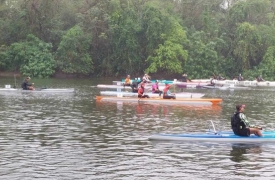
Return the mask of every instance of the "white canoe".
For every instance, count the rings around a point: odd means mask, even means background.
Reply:
[[[111,85],[99,84],[98,83],[97,88],[112,89],[117,89],[118,91],[123,90],[129,90],[133,89],[129,86],[117,85]],[[154,84],[150,83],[146,83],[145,85],[145,89],[148,91],[152,89],[152,85]],[[159,85],[159,89],[162,90],[163,90],[165,86],[163,85]]]
[[[125,92],[109,91],[100,91],[100,94],[103,95],[111,96],[126,97],[137,97],[137,93],[129,92]],[[174,93],[176,96],[176,98],[200,98],[204,96],[206,94],[200,93],[192,93],[186,92],[183,92],[179,93]],[[157,93],[153,93],[149,92],[151,93],[145,93],[151,97],[159,97],[159,94]]]
[[[213,85],[215,86],[207,85],[205,86],[203,86],[203,88],[210,89],[223,89],[221,90],[229,89],[229,86],[217,86]]]
[[[11,88],[0,88],[0,92],[20,92],[33,93],[40,92],[45,93],[43,92],[50,93],[71,93],[75,91],[74,88],[63,88],[65,89],[61,88],[57,89],[47,88],[45,89],[41,88],[43,89],[38,89],[38,88],[34,90],[26,90]]]
[[[200,83],[210,83],[210,79],[192,79],[191,82]]]
[[[253,81],[246,81],[230,80],[214,80],[214,83],[220,85],[227,85],[244,86],[251,87],[260,86],[264,86],[268,87],[269,86],[274,87],[275,85],[275,81],[265,81],[261,82]]]

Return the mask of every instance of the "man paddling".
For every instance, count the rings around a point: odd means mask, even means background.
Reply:
[[[132,91],[133,92],[138,92],[138,84],[142,82],[139,80],[138,81],[136,77],[134,81],[133,81],[131,85]]]
[[[149,96],[145,94],[145,87],[144,89],[145,83],[142,83],[138,90],[138,98],[149,98]]]
[[[254,134],[257,136],[262,136],[261,129],[262,131],[262,128],[250,125],[250,124],[245,115],[243,112],[244,112],[245,105],[236,105],[236,111],[231,118],[231,126],[234,133],[235,134],[241,136],[250,136],[250,134]]]
[[[169,89],[171,86],[172,85],[170,85],[167,83],[166,82],[163,92],[163,99],[176,99],[175,95],[172,94]]]
[[[123,84],[124,88],[126,86],[131,86],[131,82],[130,75],[127,75],[126,79],[125,77],[125,82]]]
[[[33,88],[34,83],[29,83],[29,80],[32,78],[28,77],[22,82],[21,86],[23,90],[34,90],[34,86]]]
[[[152,93],[158,93],[159,94],[159,98],[163,92],[159,90],[158,81],[157,79],[156,81],[152,86]]]

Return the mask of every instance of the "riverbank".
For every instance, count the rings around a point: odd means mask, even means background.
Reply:
[[[169,79],[171,80],[176,79],[180,79],[181,77],[181,75],[177,74],[169,74],[159,73],[155,73],[153,74],[148,74],[150,75],[152,79],[156,79],[160,80]],[[91,76],[84,75],[78,74],[68,74],[61,72],[57,72],[51,77],[56,78],[90,78],[94,78]],[[14,72],[0,71],[0,77],[23,77],[23,75],[22,74],[18,72]],[[101,77],[104,78],[116,79],[119,80],[125,78],[127,75],[123,76],[113,77],[115,76],[109,77]],[[142,78],[144,74],[140,74],[138,75],[131,75],[132,78]],[[95,77],[98,78],[100,77]]]
[[[51,77],[56,78],[89,78],[88,76],[75,74],[69,74],[57,72],[58,73],[56,73]],[[0,70],[0,77],[23,77],[23,75],[21,73],[17,72],[5,72],[7,71],[1,72]]]

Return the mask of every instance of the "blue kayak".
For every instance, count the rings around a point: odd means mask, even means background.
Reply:
[[[153,135],[149,137],[149,140],[162,140],[181,141],[203,141],[222,142],[271,142],[275,141],[275,131],[262,131],[263,137],[259,137],[254,135],[254,134],[247,137],[238,136],[231,132],[204,133],[184,134],[159,134]]]

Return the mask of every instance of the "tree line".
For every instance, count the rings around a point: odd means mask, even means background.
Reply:
[[[266,80],[275,80],[275,0],[128,0],[0,0],[0,71],[17,71],[24,75],[36,77],[49,77],[58,72],[99,77],[132,75],[144,73],[178,74],[187,73],[190,78],[208,78],[214,74],[221,74],[229,79],[241,74],[247,79],[253,79],[261,74]]]

